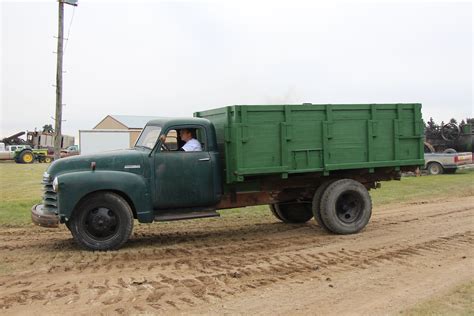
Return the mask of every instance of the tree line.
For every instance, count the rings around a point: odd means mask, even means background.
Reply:
[[[444,125],[448,124],[452,124],[457,125],[462,129],[463,126],[467,124],[474,124],[474,118],[469,118],[463,119],[458,125],[458,121],[454,118],[452,118],[446,123],[443,121],[439,124],[434,121],[432,117],[430,117],[430,118],[425,124],[425,135],[428,137],[437,137],[441,135],[441,130]]]

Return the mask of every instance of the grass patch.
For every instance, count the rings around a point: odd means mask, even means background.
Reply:
[[[458,287],[446,295],[444,296],[432,299],[417,305],[416,306],[401,313],[401,315],[408,316],[421,316],[454,315],[474,315],[474,280],[468,283]]]
[[[31,224],[30,214],[31,206],[41,202],[42,190],[41,182],[43,173],[49,165],[37,163],[31,164],[17,164],[13,162],[0,162],[0,169],[1,178],[0,185],[0,226],[13,226]],[[474,170],[464,170],[452,175],[429,176],[415,177],[406,177],[399,181],[383,182],[381,189],[370,191],[375,206],[403,201],[418,200],[428,200],[438,197],[469,194],[474,195]],[[260,216],[270,214],[267,206],[255,206],[222,212],[222,216],[231,217]]]
[[[418,200],[431,200],[440,197],[454,195],[474,195],[474,170],[470,169],[460,170],[455,174],[449,174],[436,176],[404,177],[399,181],[392,181],[382,182],[382,186],[380,189],[372,190],[370,192],[374,205],[379,206],[384,204]]]
[[[37,163],[31,164],[19,164],[12,162],[2,162],[0,165],[0,173],[1,177],[0,186],[0,225],[5,226],[25,225],[31,223],[30,210],[33,205],[41,202],[42,196],[42,175],[49,165]]]

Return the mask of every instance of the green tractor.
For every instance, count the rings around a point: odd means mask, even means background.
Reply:
[[[20,149],[15,152],[14,158],[15,162],[20,163],[26,164],[33,163],[35,160],[39,162],[49,163],[52,162],[53,158],[52,157],[48,155],[48,150],[46,149],[34,149],[30,148],[26,148]]]

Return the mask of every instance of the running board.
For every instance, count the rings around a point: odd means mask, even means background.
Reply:
[[[215,211],[206,211],[204,212],[197,212],[175,213],[164,213],[157,215],[154,217],[154,221],[170,221],[181,220],[194,219],[201,218],[214,217],[218,217],[221,215]]]

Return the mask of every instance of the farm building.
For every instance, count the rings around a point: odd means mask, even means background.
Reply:
[[[151,116],[116,115],[108,115],[103,119],[91,130],[79,130],[79,139],[81,154],[88,154],[103,151],[128,148],[133,147],[144,126],[145,126],[148,121],[158,118]]]
[[[130,138],[130,146],[133,146],[146,123],[151,120],[155,119],[158,117],[148,116],[142,116],[120,115],[108,115],[103,119],[92,129],[97,130],[109,130],[111,129],[124,130],[128,131]]]

